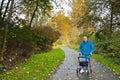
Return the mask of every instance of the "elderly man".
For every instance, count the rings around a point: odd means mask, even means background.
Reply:
[[[88,42],[87,36],[85,36],[83,37],[83,41],[80,45],[80,49],[79,47],[81,55],[86,57],[90,57],[90,54],[91,56],[94,50],[94,47],[92,43],[89,41]],[[84,69],[80,69],[82,70],[79,72],[83,73],[84,71]],[[81,67],[84,68],[84,66]],[[87,68],[86,71],[87,73]]]

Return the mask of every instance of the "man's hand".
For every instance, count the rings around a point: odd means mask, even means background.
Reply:
[[[79,56],[82,56],[81,52],[79,52]]]
[[[90,56],[92,56],[92,53],[90,53]]]

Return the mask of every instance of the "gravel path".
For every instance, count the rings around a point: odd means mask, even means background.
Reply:
[[[59,67],[57,71],[52,75],[51,76],[48,80],[120,80],[120,78],[118,76],[114,75],[114,73],[107,69],[102,65],[98,63],[92,59],[91,62],[93,73],[92,72],[92,77],[91,79],[88,75],[84,74],[79,74],[77,77],[76,72],[77,62],[78,52],[76,52],[66,47],[61,48],[64,50],[65,54],[65,58],[61,65]]]

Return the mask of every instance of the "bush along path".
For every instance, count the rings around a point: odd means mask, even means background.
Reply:
[[[55,71],[56,68],[64,58],[64,54],[63,49],[62,51],[59,47],[58,49],[54,49],[49,52],[41,54],[37,54],[33,56],[26,62],[19,65],[15,68],[12,70],[11,70],[4,74],[0,74],[0,80],[45,80],[51,73]]]
[[[61,48],[64,50],[65,54],[65,58],[63,62],[56,72],[52,75],[51,76],[48,80],[120,80],[119,76],[116,76],[113,72],[106,68],[104,66],[92,59],[91,60],[92,72],[93,70],[92,75],[92,77],[90,77],[85,74],[80,74],[78,77],[76,74],[77,60],[78,54],[79,56],[78,52],[72,50],[66,47]]]

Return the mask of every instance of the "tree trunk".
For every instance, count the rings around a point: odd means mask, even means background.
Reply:
[[[6,41],[7,33],[6,35],[7,29],[6,25],[4,25],[4,28],[3,25],[4,19],[8,10],[9,5],[11,0],[9,0],[7,3],[7,5],[4,12],[1,22],[1,24],[4,29],[4,33],[3,31],[4,35],[3,33],[3,39],[1,47],[1,54],[2,56],[5,51],[6,49]]]
[[[3,5],[5,0],[2,0],[0,8],[0,20],[1,22],[2,11]]]
[[[8,10],[9,5],[11,0],[8,0],[6,8],[1,21],[1,25],[3,25],[4,19]]]
[[[1,50],[2,54],[6,51],[6,48],[7,36],[9,23],[11,19],[13,11],[14,0],[11,0],[11,3],[8,15],[7,22],[8,22],[4,27],[4,32],[3,39],[2,52]]]
[[[3,39],[1,52],[2,56],[3,54],[6,50],[6,46],[7,38],[7,34],[8,28],[7,30],[7,25],[4,25],[4,30]]]
[[[10,22],[13,12],[14,0],[11,0],[11,3],[8,15],[7,21]]]
[[[36,1],[36,6],[33,13],[32,17],[29,24],[29,29],[31,29],[31,27],[35,14],[38,8],[38,1]]]
[[[111,0],[111,11],[110,24],[110,33],[112,33],[112,28],[113,30],[112,26],[113,28],[113,4]]]

